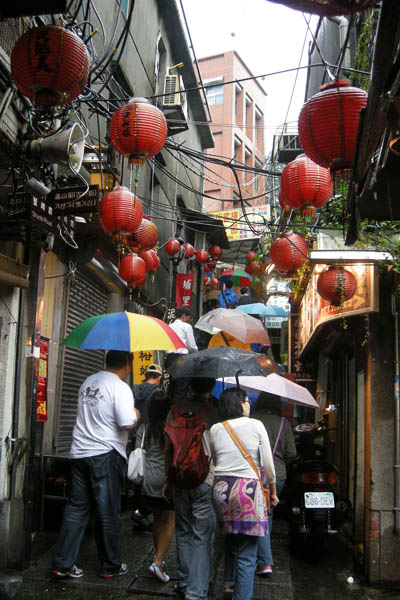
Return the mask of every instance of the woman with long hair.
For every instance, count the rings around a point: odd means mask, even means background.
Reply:
[[[148,423],[142,424],[138,430],[136,440],[136,447],[140,447],[143,439],[143,446],[146,450],[146,456],[144,468],[144,480],[142,486],[142,504],[153,511],[153,526],[152,530],[155,555],[153,562],[149,567],[149,571],[162,582],[167,584],[169,577],[164,570],[164,560],[173,537],[175,525],[175,516],[173,505],[161,493],[162,487],[165,481],[165,436],[163,431],[170,406],[167,394],[160,390],[154,393],[150,400],[148,410]]]
[[[257,474],[242,453],[226,427],[230,427],[254,462],[259,472],[262,465],[266,480],[270,487],[271,505],[276,505],[278,501],[275,485],[275,472],[269,440],[264,425],[259,421],[249,418],[250,404],[245,392],[238,387],[227,389],[221,394],[218,405],[218,413],[223,422],[215,424],[210,430],[212,455],[214,464],[213,503],[224,538],[225,559],[224,566],[224,598],[231,597],[235,600],[250,600],[253,595],[254,576],[256,565],[258,539],[268,531],[268,516],[263,491]]]

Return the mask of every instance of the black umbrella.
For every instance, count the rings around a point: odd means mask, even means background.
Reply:
[[[241,375],[253,375],[264,376],[276,371],[276,365],[268,356],[239,348],[223,346],[207,349],[191,354],[180,355],[171,366],[168,371],[172,378],[181,378],[202,377],[217,378],[234,376],[238,373]]]

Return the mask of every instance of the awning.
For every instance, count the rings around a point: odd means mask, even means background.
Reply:
[[[182,207],[181,210],[182,215],[186,222],[193,226],[193,228],[202,231],[206,233],[210,242],[218,245],[223,249],[230,249],[230,243],[227,237],[223,221],[210,216],[208,214],[193,210],[186,207]]]

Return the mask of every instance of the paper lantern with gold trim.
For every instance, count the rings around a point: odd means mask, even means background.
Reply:
[[[11,71],[12,77],[19,91],[32,100],[34,104],[41,106],[51,106],[62,105],[76,99],[83,91],[87,84],[89,73],[89,56],[86,46],[80,37],[73,32],[62,27],[54,25],[45,25],[28,30],[18,39],[11,53]]]
[[[305,205],[312,205],[316,208],[320,208],[326,204],[332,196],[333,188],[333,183],[329,169],[322,167],[303,154],[299,156],[285,167],[282,173],[281,180],[281,193],[286,204],[291,208],[298,209]]]
[[[208,253],[205,249],[201,249],[197,251],[195,255],[195,260],[198,262],[196,263],[202,264],[206,263],[208,259]]]
[[[119,153],[128,158],[131,163],[143,163],[149,158],[159,153],[165,144],[167,133],[167,123],[164,115],[161,110],[151,104],[144,98],[133,98],[127,103],[114,112],[110,125],[110,137],[112,145]]]
[[[334,306],[338,306],[350,298],[355,294],[357,287],[357,281],[354,274],[340,266],[333,265],[320,274],[317,281],[317,290],[321,297],[328,301]]]
[[[308,248],[304,239],[299,235],[291,231],[285,232],[275,239],[270,248],[270,256],[272,261],[278,270],[285,271],[296,271],[304,264],[308,257]]]
[[[121,278],[129,283],[141,280],[141,279],[146,277],[146,265],[143,259],[136,254],[132,253],[129,253],[122,257],[119,266],[119,274]]]
[[[132,233],[138,229],[142,220],[142,205],[138,197],[123,186],[117,186],[111,191],[105,194],[100,201],[98,212],[99,220],[103,229],[107,232],[116,236],[125,236]]]
[[[158,229],[156,225],[147,217],[143,217],[140,224],[138,228],[132,235],[128,236],[128,244],[132,251],[138,253],[141,251],[151,250],[157,244],[158,238]]]

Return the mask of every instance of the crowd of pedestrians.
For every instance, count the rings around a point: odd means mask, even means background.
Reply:
[[[271,509],[279,503],[278,498],[286,477],[285,464],[295,457],[295,449],[290,424],[279,416],[280,398],[261,394],[255,406],[255,412],[250,419],[250,403],[246,393],[237,386],[223,391],[218,400],[212,395],[216,379],[205,377],[172,380],[167,394],[162,388],[163,368],[154,363],[146,369],[144,382],[133,386],[133,392],[125,380],[131,372],[132,355],[126,352],[110,350],[106,355],[105,370],[87,378],[79,390],[77,420],[73,430],[71,451],[72,489],[65,511],[53,558],[52,573],[58,577],[82,578],[83,572],[77,565],[81,541],[92,514],[96,517],[95,534],[100,564],[99,576],[107,578],[123,575],[129,570],[117,551],[120,527],[121,495],[125,481],[128,432],[134,430],[134,444],[146,450],[143,484],[134,493],[153,516],[152,527],[154,558],[148,569],[161,583],[170,581],[165,559],[174,535],[177,555],[177,579],[174,592],[185,600],[207,600],[211,575],[214,537],[217,522],[224,539],[224,599],[247,600],[252,599],[254,575],[268,576],[272,573],[273,562],[270,544],[272,513],[268,514],[261,482],[270,487]],[[181,354],[198,351],[187,308],[176,310],[176,319],[171,326],[187,347],[181,352],[166,354],[165,368],[169,368]],[[230,282],[218,302],[228,306],[232,299]],[[211,338],[210,347],[231,344]],[[244,304],[250,297],[247,289],[241,289]],[[186,439],[193,440],[187,447],[188,456],[184,458]],[[180,444],[174,445],[174,436],[178,432]]]

